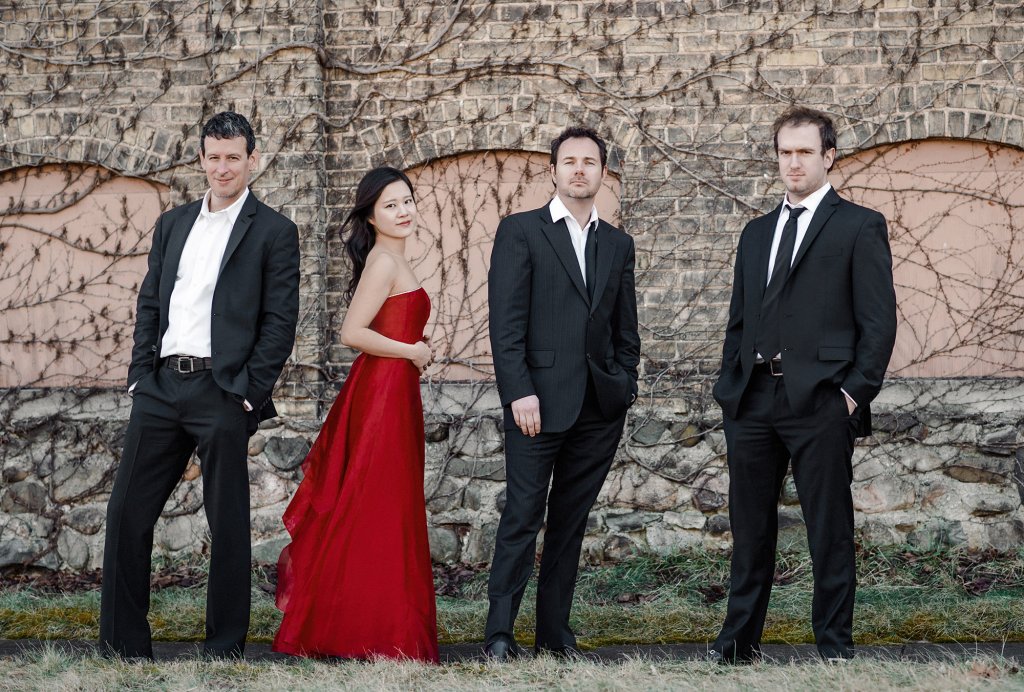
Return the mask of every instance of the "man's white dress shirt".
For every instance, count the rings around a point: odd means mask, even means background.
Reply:
[[[598,220],[596,206],[592,207],[589,220],[585,228],[582,228],[578,222],[559,197],[556,195],[549,205],[549,211],[554,222],[564,219],[569,232],[571,241],[576,255],[585,284],[586,280],[585,251],[587,233],[596,231]]]

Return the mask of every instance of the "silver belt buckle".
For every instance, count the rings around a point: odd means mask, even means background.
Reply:
[[[769,370],[771,375],[775,377],[779,377],[783,376],[783,372],[775,372],[774,368],[775,360],[770,358],[767,362],[769,366]],[[781,366],[781,359],[779,362]]]
[[[178,371],[183,374],[190,374],[195,372],[193,358],[188,356],[178,357]],[[182,364],[187,357],[189,365],[189,369],[187,371],[182,368]]]

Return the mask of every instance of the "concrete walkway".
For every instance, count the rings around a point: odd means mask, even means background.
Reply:
[[[919,662],[960,660],[979,657],[1002,657],[1024,662],[1024,642],[990,642],[966,644],[938,644],[923,642],[915,642],[900,645],[862,646],[857,648],[857,654],[867,658]],[[641,658],[654,661],[672,661],[701,660],[707,651],[707,644],[675,644],[671,645],[642,645],[601,647],[587,652],[589,657],[602,662],[611,663],[629,658]],[[72,652],[87,654],[95,653],[95,643],[70,640],[0,640],[0,657],[9,657],[28,652],[40,650],[48,645]],[[818,661],[817,653],[814,645],[763,645],[763,652],[769,661],[783,663],[794,661]],[[154,653],[158,661],[196,658],[200,646],[193,642],[154,642]],[[442,663],[452,663],[484,660],[481,643],[441,645],[440,652]],[[290,656],[272,652],[268,643],[249,643],[246,649],[246,660],[284,662],[297,660]]]

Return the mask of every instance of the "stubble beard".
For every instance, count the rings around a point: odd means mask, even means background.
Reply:
[[[566,192],[566,196],[573,199],[590,200],[595,198],[599,190],[599,186],[595,186],[593,189],[586,187],[582,190],[578,190],[571,185]]]

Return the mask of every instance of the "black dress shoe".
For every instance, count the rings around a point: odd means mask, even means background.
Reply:
[[[712,649],[699,659],[707,663],[723,665],[724,663],[724,658],[721,652]]]
[[[487,659],[498,662],[504,662],[516,659],[521,656],[521,650],[514,641],[506,637],[498,637],[484,647],[484,654]]]
[[[761,656],[760,651],[752,651],[744,655],[739,655],[732,653],[728,656],[716,650],[712,649],[703,656],[703,660],[708,663],[723,665],[750,665],[760,660]]]

